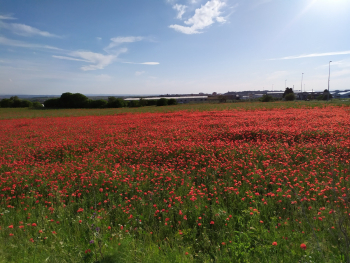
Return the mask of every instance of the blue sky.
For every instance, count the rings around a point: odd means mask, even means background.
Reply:
[[[250,90],[284,90],[285,85],[300,90],[302,77],[306,90],[324,90],[328,84],[328,67],[331,60],[331,73],[330,90],[350,89],[350,0],[138,0],[62,0],[58,1],[20,0],[0,0],[0,94],[60,94],[67,91],[89,94],[172,94]]]

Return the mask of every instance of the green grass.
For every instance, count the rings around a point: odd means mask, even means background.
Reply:
[[[172,112],[184,110],[189,111],[201,111],[224,110],[245,110],[264,109],[285,108],[324,107],[328,105],[339,106],[350,106],[350,100],[341,100],[335,99],[329,102],[325,101],[297,101],[287,102],[283,101],[273,102],[247,102],[221,103],[207,103],[183,104],[172,106],[165,106],[159,107],[155,106],[151,106],[135,108],[122,108],[116,109],[112,108],[102,109],[40,109],[18,108],[0,108],[0,119],[30,118],[53,117],[63,117],[94,116],[99,116],[120,114],[127,113],[143,113],[150,112],[148,113],[163,112]]]

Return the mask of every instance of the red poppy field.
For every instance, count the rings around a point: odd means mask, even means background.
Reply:
[[[305,108],[208,111],[198,112],[180,111],[168,113],[128,113],[110,116],[88,116],[0,120],[0,258],[4,262],[108,262],[250,262],[349,262],[350,240],[350,182],[350,107],[329,107]]]

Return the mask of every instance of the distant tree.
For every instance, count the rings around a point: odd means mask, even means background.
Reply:
[[[139,103],[139,105],[140,107],[147,106],[147,102],[144,98],[140,98]]]
[[[108,97],[108,101],[107,106],[109,108],[118,108],[125,107],[125,101],[119,98],[112,97]]]
[[[130,102],[129,100],[127,106],[129,107],[133,107],[131,108],[136,107],[140,107],[139,102],[140,101],[135,100],[131,100]]]
[[[13,107],[13,101],[9,99],[2,99],[0,103],[0,106],[3,108],[8,108]]]
[[[168,101],[168,105],[177,105],[177,103],[176,99],[169,99]]]
[[[108,96],[107,104],[108,102],[108,107],[111,107],[117,99],[118,98],[116,98],[112,96],[110,96],[109,98]]]
[[[323,100],[327,100],[328,98],[331,99],[333,98],[332,94],[329,93],[328,89],[325,89],[323,93]]]
[[[32,102],[27,100],[22,100],[17,97],[18,96],[13,96],[9,98],[11,99],[2,99],[0,102],[0,106],[4,108],[13,108],[30,107],[32,106]]]
[[[98,100],[89,100],[88,103],[88,107],[91,108],[105,108],[107,105],[108,104],[106,100],[100,99]]]
[[[69,92],[65,92],[67,93],[63,93],[59,99],[60,101],[60,107],[65,108],[71,108],[69,107],[73,104],[72,100],[72,96],[73,94]]]
[[[265,102],[269,102],[274,101],[274,98],[270,95],[264,94],[260,99],[260,101]]]
[[[164,106],[168,105],[168,99],[164,98],[162,98],[158,100],[156,105],[159,106]]]
[[[40,109],[45,107],[41,104],[43,103],[37,102],[33,102],[32,106],[31,107],[35,109]]]
[[[75,93],[73,94],[69,92],[65,92],[67,93],[63,93],[60,98],[60,107],[65,108],[84,108],[88,107],[88,98],[84,95],[79,93]]]
[[[44,102],[44,107],[47,108],[61,108],[61,103],[60,98],[51,98],[53,99],[49,99],[45,101]]]
[[[285,100],[288,101],[294,101],[295,99],[295,94],[293,93],[288,93],[287,95],[286,93]]]
[[[227,101],[227,100],[226,96],[222,95],[220,95],[219,98],[219,102],[224,103]]]
[[[324,100],[324,95],[321,94],[317,96],[316,99],[319,100]]]
[[[147,100],[147,106],[152,106],[157,105],[157,100]]]
[[[30,107],[34,104],[30,101],[28,100],[20,100],[20,107]]]
[[[85,108],[89,105],[87,105],[88,99],[89,98],[84,95],[79,93],[75,93],[71,95],[72,99],[71,97],[72,104],[71,107],[74,108]],[[104,104],[107,104],[108,103],[104,100],[106,103]]]
[[[9,99],[12,100],[13,104],[12,102],[12,107],[18,108],[21,107],[21,100],[17,97],[19,96],[13,96]]]
[[[283,96],[281,97],[285,98],[287,94],[294,94],[294,92],[292,88],[288,88],[288,86],[284,92]]]

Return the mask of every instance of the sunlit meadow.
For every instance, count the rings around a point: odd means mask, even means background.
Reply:
[[[0,119],[0,259],[4,262],[239,262],[348,262],[350,243],[350,194],[350,108],[342,105],[315,107],[272,107],[264,108],[191,110],[179,107],[168,112],[120,113],[115,115],[66,117],[24,118]]]

